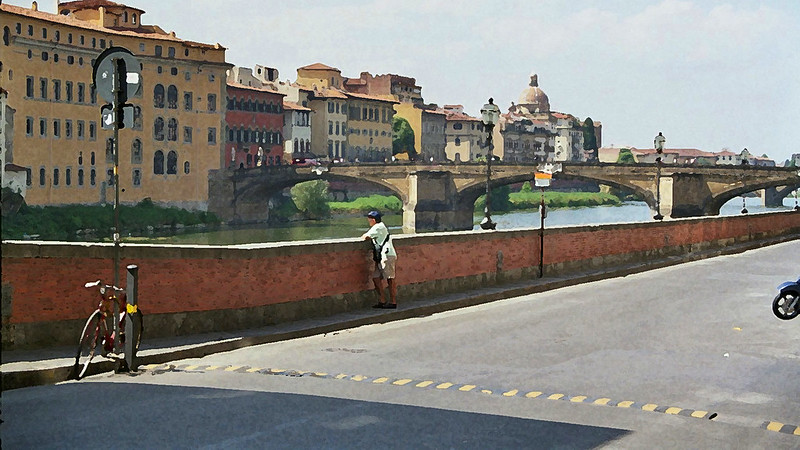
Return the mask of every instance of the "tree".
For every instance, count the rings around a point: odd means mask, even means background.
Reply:
[[[328,204],[330,197],[328,191],[329,183],[322,180],[316,180],[298,184],[291,188],[290,192],[293,200],[297,208],[309,219],[322,219],[330,217],[330,208]]]
[[[590,117],[587,117],[584,122],[583,129],[583,136],[584,140],[583,149],[586,150],[591,150],[594,157],[596,157],[598,148],[597,142],[597,138],[595,133],[595,129],[593,121]]]
[[[624,148],[620,150],[617,161],[618,164],[633,164],[636,162],[631,150],[627,148]]]
[[[394,116],[392,129],[393,127],[393,155],[400,153],[407,153],[410,159],[412,160],[416,158],[417,152],[414,146],[415,144],[415,137],[413,129],[407,120],[401,117]]]

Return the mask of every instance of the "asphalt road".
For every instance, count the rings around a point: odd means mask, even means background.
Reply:
[[[149,368],[139,375],[99,375],[82,381],[7,391],[2,394],[2,448],[107,447],[142,448],[628,448],[800,448],[800,319],[784,323],[773,316],[770,308],[777,284],[800,276],[800,240],[756,250],[487,304],[430,316],[255,347]]]

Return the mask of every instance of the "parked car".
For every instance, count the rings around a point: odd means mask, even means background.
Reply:
[[[293,158],[292,161],[292,165],[301,167],[316,166],[321,164],[316,160],[317,159],[312,158]]]

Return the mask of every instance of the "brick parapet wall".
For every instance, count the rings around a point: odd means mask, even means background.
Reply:
[[[366,307],[375,300],[369,276],[372,262],[368,243],[355,239],[225,246],[170,246],[122,244],[121,279],[125,278],[125,265],[139,265],[139,304],[147,315],[147,333],[150,337],[248,328]],[[85,282],[100,279],[110,283],[113,277],[113,245],[103,244],[4,241],[2,245],[3,348],[11,348],[69,343],[75,339],[82,322],[97,305],[97,293],[83,288]],[[544,273],[562,275],[572,272],[646,261],[731,245],[800,235],[800,212],[783,212],[741,216],[709,217],[658,222],[551,228],[545,230]],[[539,229],[520,229],[494,232],[475,231],[393,236],[398,255],[398,280],[400,301],[533,277],[539,273]]]

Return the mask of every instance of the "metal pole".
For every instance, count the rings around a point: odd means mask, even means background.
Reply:
[[[541,187],[541,193],[540,216],[540,228],[539,233],[540,243],[539,266],[539,278],[543,278],[543,270],[544,266],[543,262],[544,250],[544,238],[545,214],[544,187]]]
[[[121,113],[122,102],[120,101],[121,87],[121,77],[119,67],[120,59],[113,59],[113,65],[114,69],[113,82],[114,95],[113,112],[114,121],[113,132],[113,182],[115,187],[114,216],[114,231],[113,235],[114,247],[114,265],[113,269],[114,275],[114,284],[115,288],[120,285],[119,262],[120,264],[120,232],[119,209],[119,200],[120,192],[118,171],[119,159],[119,125],[117,119]],[[114,330],[116,338],[115,341],[115,350],[120,348],[120,341],[119,312],[118,302],[114,301]]]
[[[488,131],[487,144],[488,147],[487,156],[486,193],[485,206],[485,216],[480,225],[483,230],[496,230],[496,223],[492,222],[491,217],[491,182],[490,184],[491,176],[491,165],[493,157],[493,149],[492,132],[495,125],[485,125]]]
[[[136,357],[136,344],[140,338],[138,335],[139,325],[138,327],[139,315],[137,314],[138,308],[138,266],[134,265],[127,265],[127,271],[126,294],[127,302],[126,309],[127,309],[125,333],[126,335],[125,350],[125,360],[128,370],[133,371],[137,370]]]
[[[663,216],[660,210],[660,185],[661,159],[657,157],[656,165],[657,169],[656,180],[656,213],[654,216],[654,220],[663,220]]]

